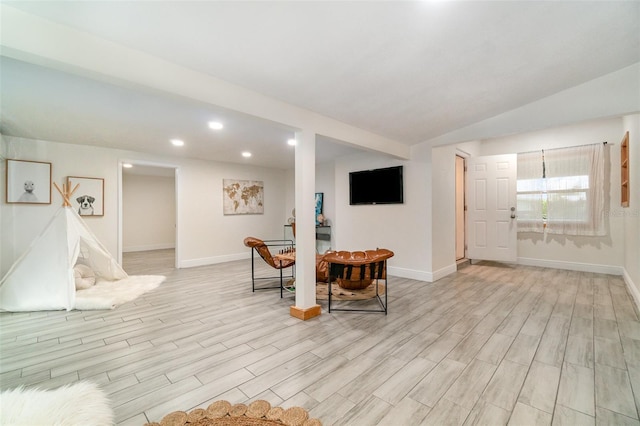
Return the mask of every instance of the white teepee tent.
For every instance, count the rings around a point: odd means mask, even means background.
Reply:
[[[98,278],[109,280],[118,280],[127,278],[127,274],[97,239],[78,214],[70,207],[61,207],[44,230],[33,242],[29,248],[14,264],[0,282],[0,310],[9,311],[70,310],[75,307],[76,295],[74,272],[74,267],[77,261],[90,267]]]

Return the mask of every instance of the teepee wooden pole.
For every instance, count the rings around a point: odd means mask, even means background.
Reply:
[[[78,188],[80,185],[79,183],[75,185],[75,186],[68,195],[69,200],[73,194]]]
[[[62,186],[62,190],[55,181],[53,184],[57,191],[59,192],[63,199],[63,207],[71,207],[70,197],[77,189],[79,185],[77,183],[73,190],[70,191],[70,186],[68,187],[64,183]]]

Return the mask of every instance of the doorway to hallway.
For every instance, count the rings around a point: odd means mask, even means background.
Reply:
[[[170,250],[173,255],[173,267],[179,267],[178,234],[179,236],[177,203],[178,197],[178,170],[177,166],[156,163],[130,161],[133,167],[125,169],[121,167],[119,187],[119,258],[122,263],[122,252],[145,252],[157,250]]]

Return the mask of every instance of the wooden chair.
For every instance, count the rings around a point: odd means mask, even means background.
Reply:
[[[387,305],[388,285],[386,269],[387,259],[395,255],[392,251],[385,249],[358,251],[352,252],[344,251],[332,252],[324,255],[322,259],[328,263],[328,312],[337,311],[382,312],[387,313]],[[350,290],[362,290],[371,285],[375,285],[376,292],[375,296],[380,304],[380,309],[332,308],[332,289],[330,285],[336,281],[340,287]],[[379,291],[380,281],[384,281],[385,288],[383,301]]]
[[[291,270],[291,275],[283,276],[283,270],[295,266],[295,260],[276,260],[271,253],[269,247],[279,248],[279,250],[290,250],[294,248],[293,240],[263,240],[253,237],[248,237],[244,239],[244,245],[252,249],[251,260],[252,284],[252,292],[258,290],[273,289],[280,288],[281,299],[283,297],[284,283],[284,278],[294,279],[293,267]],[[270,266],[279,271],[279,276],[261,277],[256,277],[254,259],[254,252],[257,252],[262,259]],[[279,278],[280,282],[279,287],[262,287],[256,288],[255,283],[258,280],[273,280]]]

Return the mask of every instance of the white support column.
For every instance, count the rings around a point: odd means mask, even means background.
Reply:
[[[290,312],[292,316],[305,320],[320,315],[321,309],[316,303],[315,256],[315,163],[315,133],[307,130],[296,132],[295,163],[295,193],[296,225],[296,285],[295,306],[291,307]]]

